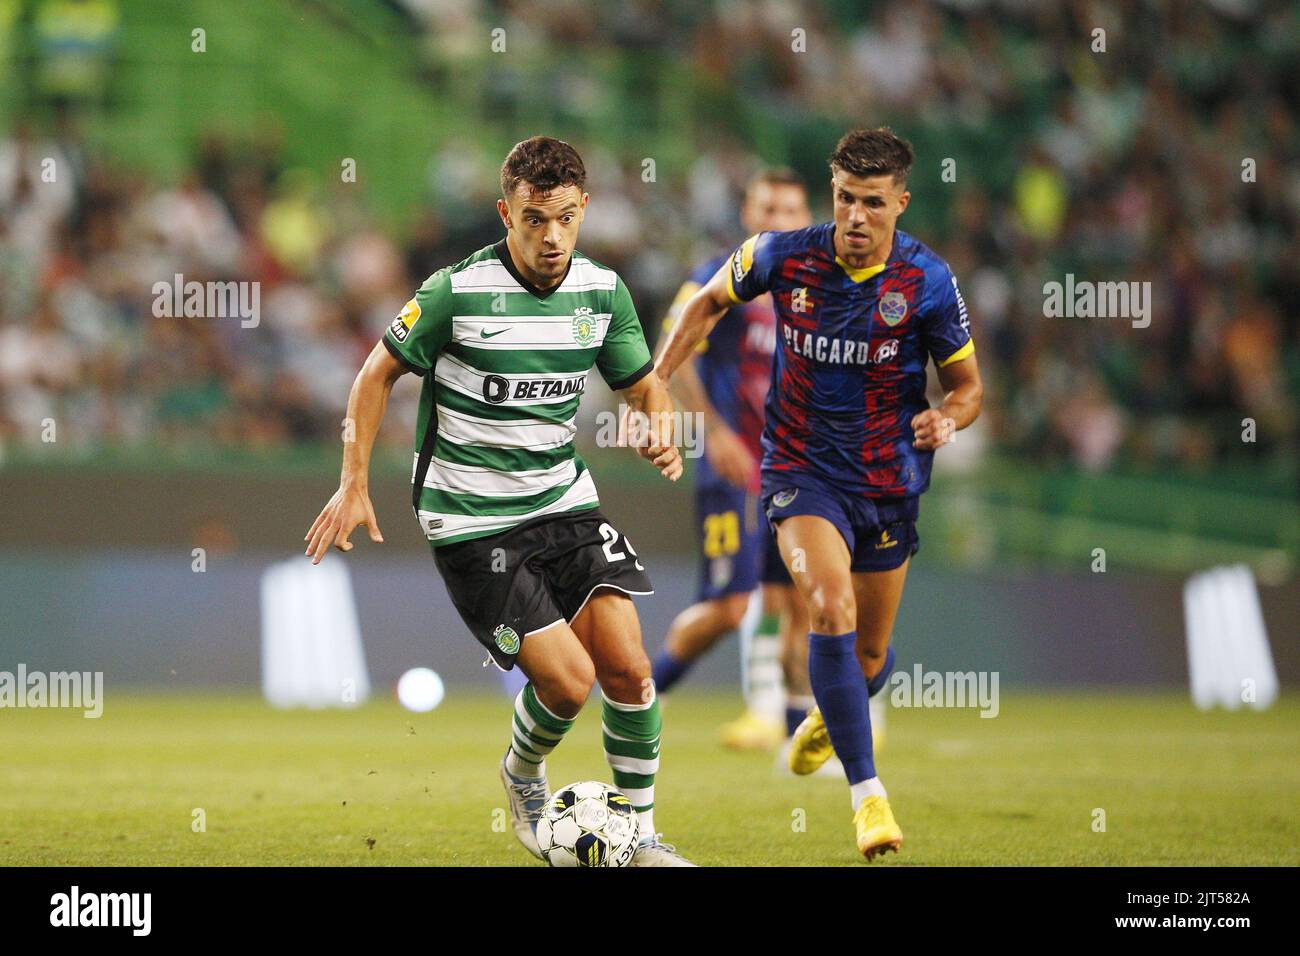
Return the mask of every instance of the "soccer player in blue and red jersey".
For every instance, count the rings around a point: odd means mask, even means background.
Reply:
[[[694,485],[702,561],[697,601],[676,616],[652,668],[656,691],[666,694],[707,650],[732,629],[741,631],[747,712],[723,728],[723,743],[738,749],[764,749],[777,745],[799,722],[811,704],[801,646],[806,639],[807,622],[759,504],[761,440],[776,337],[776,319],[770,296],[762,295],[728,309],[693,356],[676,371],[675,394],[687,410],[701,414],[705,426],[705,456],[700,460]],[[748,232],[793,230],[812,224],[805,185],[793,170],[776,168],[759,171],[747,184],[740,219]],[[728,261],[728,253],[706,260],[684,283],[664,324],[670,330],[685,303]],[[793,704],[803,703],[792,725],[782,727],[780,673],[775,661],[778,625],[787,646],[781,650]],[[748,611],[751,594],[762,583],[762,614],[757,626]]]
[[[777,311],[779,335],[762,443],[761,494],[782,555],[810,614],[809,673],[816,704],[798,730],[789,761],[794,772],[810,773],[834,754],[841,759],[850,786],[857,845],[867,859],[900,846],[903,838],[874,765],[868,696],[883,689],[894,658],[889,642],[910,558],[917,549],[918,500],[929,484],[933,453],[978,416],[983,396],[967,311],[950,268],[934,252],[895,225],[911,199],[906,180],[914,157],[909,144],[884,128],[852,131],[842,138],[831,157],[834,221],[795,231],[761,233],[748,239],[690,301],[662,347],[656,368],[665,383],[729,308],[769,292]],[[930,408],[925,396],[927,363],[932,359],[945,394],[940,408]]]

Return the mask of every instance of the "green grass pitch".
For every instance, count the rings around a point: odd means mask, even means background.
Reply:
[[[79,711],[3,710],[0,718],[0,865],[537,865],[501,826],[504,802],[496,767],[506,744],[510,708],[503,694],[456,695],[431,715],[411,715],[386,699],[349,712],[275,711],[250,694],[108,694],[102,719],[84,719]],[[999,717],[982,720],[974,710],[892,709],[878,765],[905,837],[902,853],[871,865],[1296,865],[1300,858],[1300,703],[1292,696],[1265,713],[1198,713],[1183,694],[1114,693],[1003,694]],[[735,695],[681,692],[666,700],[663,763],[658,785],[657,821],[666,838],[701,865],[865,865],[855,852],[846,786],[842,780],[777,776],[771,755],[726,753],[717,743],[717,727],[739,709]],[[599,708],[593,701],[549,764],[554,787],[582,778],[611,779],[600,749]],[[194,832],[195,809],[205,815],[206,832]],[[1098,810],[1104,811],[1104,833],[1094,830]]]

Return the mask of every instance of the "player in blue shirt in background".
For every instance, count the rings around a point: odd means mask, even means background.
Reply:
[[[848,132],[830,157],[834,221],[804,229],[753,235],[687,304],[660,351],[656,369],[665,383],[733,305],[770,292],[778,315],[778,341],[762,443],[761,493],[782,557],[810,614],[809,675],[817,704],[797,731],[789,765],[796,773],[809,773],[835,754],[841,759],[850,786],[857,846],[867,859],[900,846],[903,838],[874,764],[869,697],[883,689],[894,659],[889,642],[910,558],[920,545],[916,530],[919,497],[928,487],[934,451],[977,418],[983,395],[967,311],[948,264],[916,239],[895,227],[910,200],[906,182],[914,156],[910,145],[885,128]],[[925,396],[927,363],[932,359],[945,394],[940,408],[930,408]]]
[[[776,319],[769,296],[763,295],[732,306],[678,371],[675,393],[686,411],[703,414],[705,454],[695,474],[695,496],[702,560],[697,601],[676,617],[652,668],[658,693],[669,691],[700,656],[731,630],[741,630],[746,712],[722,728],[723,743],[737,749],[768,749],[792,733],[812,703],[806,675],[806,615],[783,564],[759,502],[761,441],[776,335]],[[790,169],[769,169],[755,175],[747,184],[740,219],[747,232],[799,229],[812,223],[804,182]],[[664,327],[669,330],[683,306],[725,263],[729,254],[723,252],[696,269],[679,291]],[[785,700],[781,684],[783,668],[792,696],[785,709],[798,717],[782,721]],[[753,592],[762,584],[761,617],[748,612]],[[781,665],[777,661],[777,643],[781,643]]]

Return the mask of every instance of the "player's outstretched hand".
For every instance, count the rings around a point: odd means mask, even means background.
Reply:
[[[922,412],[913,417],[912,424],[915,438],[913,446],[920,450],[934,450],[952,441],[956,430],[954,420],[944,415],[941,409],[933,408]]]
[[[675,482],[682,475],[684,468],[683,460],[676,446],[671,443],[664,443],[659,436],[661,429],[666,429],[671,435],[672,423],[670,418],[660,422],[660,428],[656,428],[645,413],[625,406],[619,425],[617,444],[621,447],[634,447],[639,456],[653,463],[665,477]]]
[[[677,481],[683,473],[684,467],[682,458],[676,446],[671,444],[667,445],[662,445],[653,433],[649,437],[649,443],[637,447],[638,454],[650,461],[659,469],[664,476],[673,481]]]
[[[343,552],[350,551],[354,545],[347,539],[358,525],[365,524],[374,543],[382,543],[383,539],[368,494],[354,485],[346,485],[339,488],[315,520],[304,539],[307,543],[306,555],[313,558],[313,565],[319,563],[331,545]]]

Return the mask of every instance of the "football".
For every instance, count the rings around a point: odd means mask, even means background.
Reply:
[[[629,865],[636,851],[640,836],[638,818],[627,797],[613,786],[593,781],[582,781],[563,787],[554,794],[537,827],[538,844],[544,859],[553,867],[624,867]]]

